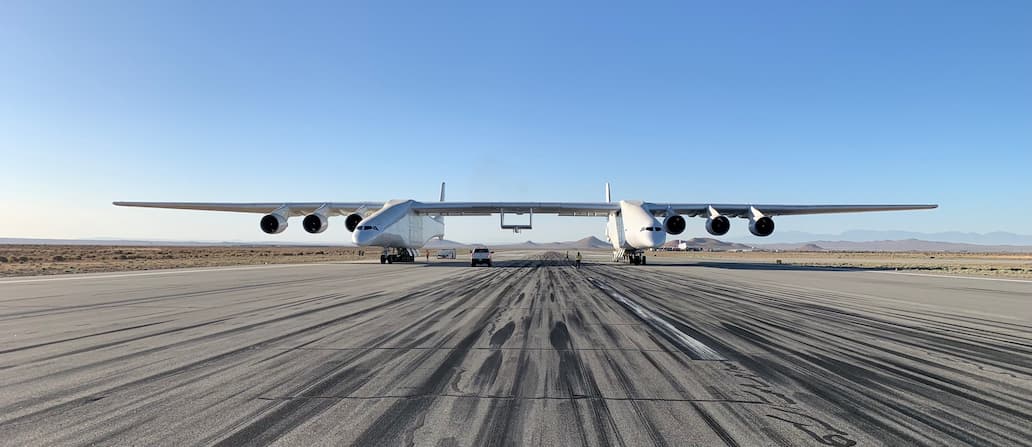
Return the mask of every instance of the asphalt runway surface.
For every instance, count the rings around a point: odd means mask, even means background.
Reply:
[[[462,261],[404,265],[342,264],[246,267],[0,280],[0,444],[9,445],[559,445],[847,446],[857,445],[1029,445],[1032,438],[1032,283],[731,263],[693,262],[639,266],[590,263],[579,270],[556,257],[501,261],[492,268],[470,268]]]

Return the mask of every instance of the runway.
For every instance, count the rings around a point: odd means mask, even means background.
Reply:
[[[271,266],[0,280],[0,444],[13,445],[431,445],[666,445],[673,446],[1032,445],[1032,283],[915,276],[866,271],[787,267],[765,264],[697,262],[635,266],[590,262],[579,270],[555,256],[497,261],[494,268],[471,268],[463,261],[405,265],[343,264]]]

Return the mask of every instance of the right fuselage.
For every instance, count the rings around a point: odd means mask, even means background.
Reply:
[[[606,233],[615,250],[641,249],[656,248],[665,243],[666,235],[661,223],[646,209],[641,201],[625,201],[620,201],[620,211],[612,213],[608,218]]]

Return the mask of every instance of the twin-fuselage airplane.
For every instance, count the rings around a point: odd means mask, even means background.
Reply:
[[[392,200],[385,202],[231,203],[166,202],[113,202],[119,206],[254,213],[265,214],[260,220],[260,228],[267,234],[282,233],[287,227],[289,217],[303,216],[302,225],[308,233],[321,233],[327,229],[330,216],[345,216],[345,226],[352,234],[352,240],[357,246],[382,248],[381,262],[410,261],[414,250],[422,247],[434,238],[444,238],[444,216],[484,216],[499,214],[502,229],[517,230],[532,229],[533,214],[553,214],[561,216],[590,216],[607,217],[606,235],[614,249],[614,262],[624,258],[634,264],[645,263],[644,250],[659,247],[665,242],[667,234],[678,235],[686,229],[686,217],[706,218],[705,227],[709,234],[720,237],[729,231],[731,217],[748,219],[748,228],[753,235],[765,238],[775,231],[772,216],[933,209],[938,205],[780,205],[685,203],[653,203],[636,200],[611,201],[610,188],[606,183],[605,202],[445,202],[443,182],[440,202],[423,202],[412,200]],[[505,224],[505,214],[528,216],[527,224]]]

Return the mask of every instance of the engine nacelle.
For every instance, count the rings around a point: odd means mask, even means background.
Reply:
[[[287,218],[278,214],[268,214],[261,218],[260,223],[260,227],[262,231],[268,234],[275,234],[282,233],[287,228],[288,224]]]
[[[305,217],[302,222],[304,230],[309,233],[315,234],[324,232],[328,227],[328,218],[324,214],[314,213]]]
[[[672,235],[676,235],[680,234],[685,230],[686,226],[686,221],[684,217],[680,215],[672,215],[666,217],[663,222],[663,227],[666,232]]]
[[[360,215],[355,213],[347,216],[345,220],[345,225],[346,229],[350,232],[354,232],[358,225],[364,218]]]
[[[754,219],[750,219],[749,230],[754,236],[765,237],[771,235],[774,231],[775,226],[773,220],[769,217],[764,216]]]
[[[717,216],[708,218],[706,222],[706,229],[709,234],[716,236],[721,236],[726,234],[730,228],[730,221],[726,216],[718,215]]]

